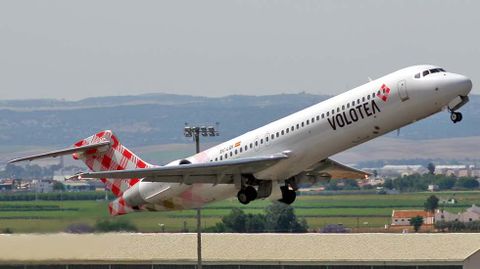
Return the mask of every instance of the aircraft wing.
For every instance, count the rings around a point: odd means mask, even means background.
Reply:
[[[149,168],[125,170],[106,171],[98,172],[86,172],[75,175],[71,178],[115,178],[119,179],[130,178],[143,178],[143,181],[152,182],[159,182],[182,183],[188,184],[195,183],[207,183],[222,184],[234,183],[234,177],[243,174],[252,174],[263,170],[277,163],[283,159],[289,158],[286,154],[277,154],[269,156],[245,158],[215,162],[202,163],[171,166],[164,166]]]
[[[311,169],[307,169],[304,173],[308,176],[325,177],[333,179],[363,179],[371,175],[370,173],[351,167],[331,159],[327,158],[314,165]]]

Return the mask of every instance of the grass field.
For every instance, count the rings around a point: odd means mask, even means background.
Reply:
[[[327,224],[341,223],[348,227],[363,228],[382,227],[390,222],[390,217],[393,209],[422,209],[424,201],[432,193],[414,193],[410,194],[386,195],[367,194],[361,195],[323,195],[299,196],[293,206],[298,217],[305,217],[311,229],[318,229]],[[109,218],[106,201],[31,201],[29,202],[0,202],[0,230],[8,227],[15,232],[57,232],[64,231],[67,226],[74,223],[83,223],[93,225],[100,219]],[[164,224],[167,231],[180,231],[185,224],[190,231],[194,230],[196,212],[192,209],[182,211],[133,213],[124,216],[114,217],[127,219],[134,223],[142,232],[154,232],[162,230],[160,224]],[[205,227],[212,226],[216,223],[234,207],[238,207],[249,213],[263,213],[265,208],[271,203],[267,200],[256,201],[246,206],[239,204],[236,199],[232,199],[215,203],[202,210],[202,222]],[[458,212],[464,210],[473,204],[480,204],[480,192],[442,192],[436,194],[441,200],[454,197],[459,201],[457,205],[446,205],[445,209],[452,212]]]

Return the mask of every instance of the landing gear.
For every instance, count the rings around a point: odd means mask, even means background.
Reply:
[[[256,189],[252,186],[247,186],[239,191],[237,195],[237,197],[240,203],[244,204],[248,204],[251,201],[256,199],[257,197],[257,193]]]
[[[278,201],[282,202],[286,204],[290,204],[294,202],[296,198],[296,192],[293,190],[289,189],[289,186],[288,185],[280,187],[282,195],[282,198]]]
[[[450,120],[451,119],[453,123],[456,123],[461,121],[463,117],[461,113],[459,112],[454,112],[452,111],[450,116]]]

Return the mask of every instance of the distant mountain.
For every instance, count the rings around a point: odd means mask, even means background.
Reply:
[[[214,142],[228,139],[326,99],[330,96],[302,94],[285,94],[265,96],[231,96],[216,98],[167,94],[155,94],[132,96],[121,96],[89,98],[78,101],[50,100],[12,100],[0,101],[0,146],[16,145],[55,146],[70,145],[76,140],[90,135],[100,130],[112,129],[126,145],[141,146],[156,144],[181,143],[186,142],[182,130],[185,122],[196,124],[213,124],[220,121],[221,137],[208,140]],[[480,135],[480,96],[471,96],[471,102],[462,110],[465,120],[456,124],[451,123],[447,111],[402,129],[399,137],[407,139],[429,139],[474,136]]]

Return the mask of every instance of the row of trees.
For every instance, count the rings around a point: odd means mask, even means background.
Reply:
[[[388,189],[396,189],[400,191],[405,192],[426,191],[429,184],[438,185],[440,190],[463,189],[475,189],[479,188],[479,183],[476,178],[468,177],[462,177],[458,178],[453,176],[438,175],[426,174],[423,175],[417,174],[407,176],[399,177],[395,179],[389,179],[385,180],[384,187]]]
[[[22,201],[45,200],[55,201],[76,200],[99,200],[105,198],[105,192],[88,191],[90,192],[61,192],[45,193],[23,192],[7,193],[3,193],[0,196],[0,201]],[[107,193],[109,199],[113,198],[113,194],[109,192]]]
[[[32,164],[27,164],[23,166],[11,164],[7,164],[4,170],[0,172],[0,178],[24,179],[35,179],[52,178],[55,171],[61,169],[63,165],[52,165],[43,167],[36,164],[30,165]]]
[[[249,233],[272,232],[289,233],[287,232],[297,233],[307,232],[308,226],[306,220],[297,218],[292,207],[280,202],[274,202],[267,207],[264,214],[247,214],[242,210],[238,208],[233,208],[229,215],[223,217],[221,222],[212,227],[207,228],[207,232],[226,232]]]

